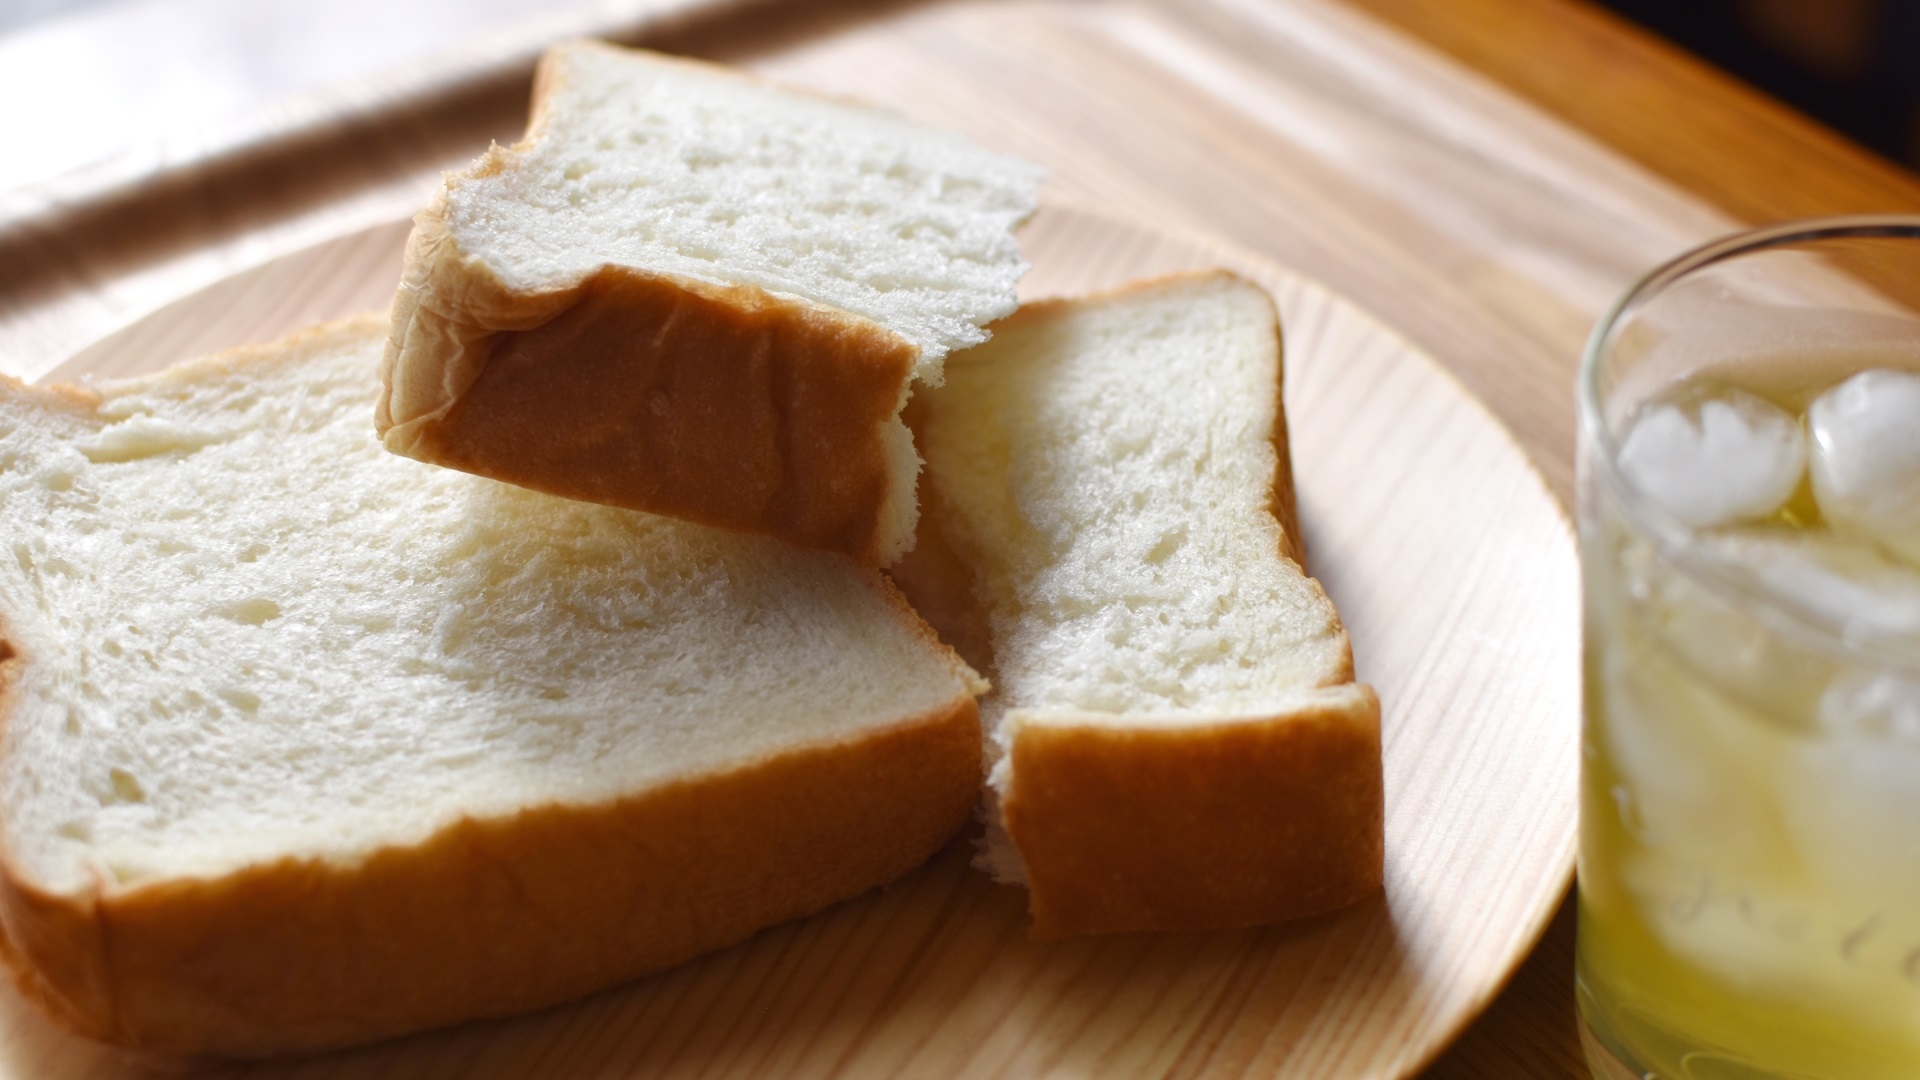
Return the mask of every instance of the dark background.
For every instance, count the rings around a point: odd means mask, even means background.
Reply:
[[[1920,167],[1920,0],[1601,0],[1607,7],[1882,154],[1913,167]]]

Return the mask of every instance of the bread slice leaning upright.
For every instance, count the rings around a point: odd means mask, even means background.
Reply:
[[[1026,268],[1010,230],[1034,210],[1039,169],[864,106],[784,90],[714,65],[592,44],[555,48],[540,62],[528,135],[454,176],[416,222],[396,300],[376,422],[390,451],[560,495],[640,509],[847,553],[873,566],[891,562],[913,541],[918,460],[899,415],[913,381],[937,385],[945,353],[985,340],[984,325],[1015,310],[1015,283]]]
[[[1370,688],[1355,683],[1348,640],[1329,598],[1302,569],[1281,390],[1281,359],[1275,308],[1262,290],[1223,271],[1175,277],[1092,298],[1031,304],[997,326],[989,343],[950,358],[946,385],[916,401],[914,421],[929,473],[922,545],[895,572],[910,597],[995,683],[981,705],[992,743],[986,868],[1003,880],[1026,883],[1035,935],[1237,927],[1323,912],[1374,893],[1382,878],[1382,790],[1378,701]]]
[[[254,1055],[319,1048],[547,1005],[671,965],[882,884],[915,867],[967,822],[982,774],[973,674],[917,619],[883,577],[840,556],[516,488],[384,453],[368,425],[386,320],[366,318],[92,391],[0,385],[0,517],[9,546],[0,558],[0,918],[9,965],[30,996],[87,1035],[174,1054]]]

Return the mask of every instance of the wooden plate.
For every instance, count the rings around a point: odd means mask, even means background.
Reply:
[[[1517,446],[1485,410],[1433,362],[1369,316],[1309,281],[1226,247],[1172,237],[1076,210],[1049,207],[1025,230],[1030,296],[1080,291],[1189,267],[1228,265],[1270,287],[1282,307],[1296,475],[1310,561],[1350,627],[1360,677],[1378,688],[1385,710],[1387,883],[1383,897],[1340,914],[1257,931],[1029,943],[1022,894],[971,871],[963,841],[900,883],[652,979],[518,1020],[477,1024],[303,1061],[233,1068],[228,1074],[285,1077],[544,1077],[983,1076],[1399,1078],[1418,1071],[1489,1001],[1541,931],[1568,882],[1574,845],[1579,707],[1577,561],[1565,519]],[[221,347],[275,336],[310,320],[386,305],[396,278],[407,223],[393,223],[333,241],[251,270],[179,301],[75,355],[52,378],[135,373]],[[6,989],[0,991],[0,1072],[12,1077],[109,1077],[133,1071],[110,1051],[59,1032]]]

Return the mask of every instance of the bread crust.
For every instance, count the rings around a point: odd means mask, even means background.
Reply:
[[[843,552],[871,566],[888,564],[911,544],[914,475],[899,419],[920,350],[907,339],[852,313],[746,286],[714,284],[676,275],[609,266],[561,287],[539,292],[515,290],[456,242],[446,216],[453,186],[504,170],[542,136],[549,104],[564,78],[557,53],[549,53],[538,68],[529,133],[512,148],[494,147],[473,169],[454,175],[416,220],[394,305],[375,424],[387,448],[395,453],[564,496],[669,515],[723,528],[773,535],[809,547]]]
[[[1013,713],[1011,785],[1000,804],[1005,825],[1025,863],[1034,938],[1096,933],[1211,929],[1257,925],[1317,914],[1354,903],[1380,889],[1383,869],[1383,813],[1378,702],[1370,687],[1349,685],[1339,691],[1272,715],[1116,725],[1113,717]]]
[[[102,880],[80,895],[50,894],[27,879],[9,853],[0,853],[0,914],[6,961],[30,998],[83,1034],[167,1056],[258,1056],[320,1049],[551,1005],[667,967],[886,883],[920,864],[964,825],[981,783],[978,717],[971,696],[855,739],[805,747],[601,804],[541,806],[502,818],[461,820],[416,845],[383,848],[352,864],[291,857],[205,880],[169,880],[120,888]]]

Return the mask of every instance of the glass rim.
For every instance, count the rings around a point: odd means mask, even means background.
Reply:
[[[1624,325],[1663,290],[1700,269],[1748,255],[1831,240],[1860,239],[1920,240],[1920,215],[1887,213],[1839,216],[1800,220],[1736,232],[1695,247],[1651,269],[1637,278],[1597,321],[1583,349],[1576,384],[1579,435],[1589,450],[1580,456],[1581,466],[1592,470],[1618,502],[1630,527],[1652,542],[1661,559],[1713,595],[1729,601],[1783,635],[1847,659],[1861,660],[1920,676],[1920,651],[1913,637],[1849,623],[1737,573],[1725,563],[1704,555],[1694,541],[1695,531],[1628,481],[1617,468],[1618,445],[1605,420],[1599,387],[1603,363]]]

